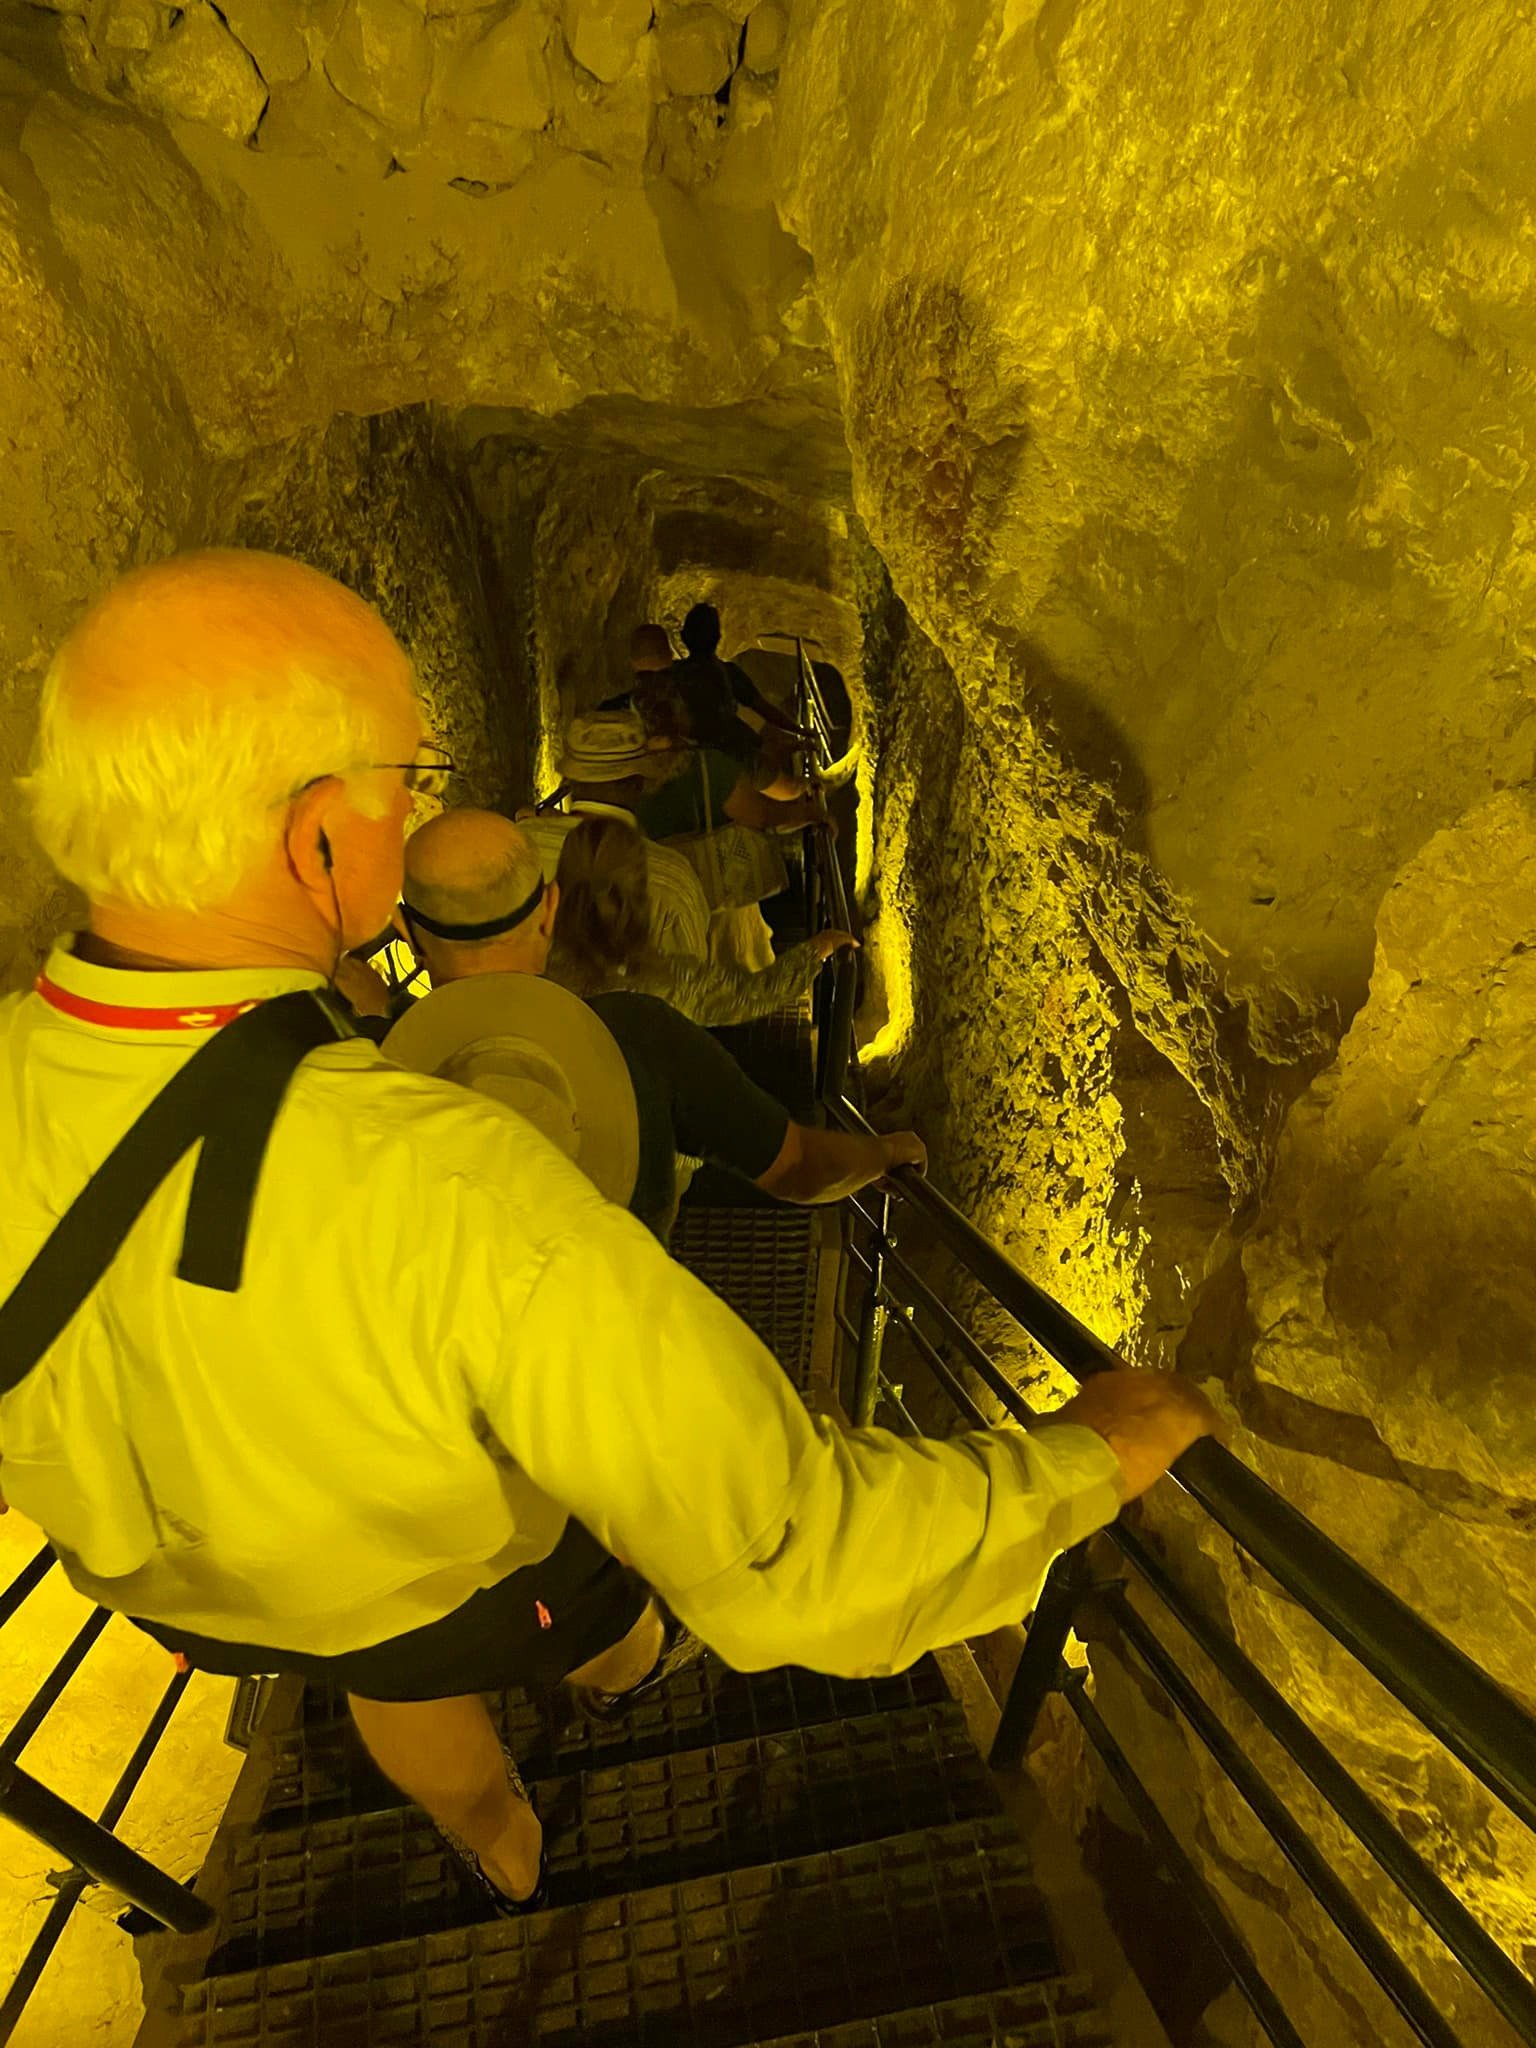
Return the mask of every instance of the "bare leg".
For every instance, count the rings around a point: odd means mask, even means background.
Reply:
[[[349,1695],[350,1713],[369,1752],[383,1773],[436,1821],[470,1846],[487,1877],[513,1900],[530,1897],[538,1882],[542,1829],[532,1807],[517,1797],[509,1785],[501,1745],[483,1699],[477,1694],[413,1703],[377,1702]]]
[[[567,1683],[609,1693],[622,1693],[640,1683],[654,1668],[663,1646],[664,1626],[656,1602],[651,1600],[634,1626],[621,1641],[569,1674]]]

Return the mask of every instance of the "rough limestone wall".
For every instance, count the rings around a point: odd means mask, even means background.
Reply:
[[[86,600],[106,586],[122,566],[167,552],[196,517],[198,455],[185,407],[160,372],[135,322],[87,295],[59,239],[17,142],[33,95],[30,82],[0,59],[0,531],[0,823],[0,989],[25,982],[68,906],[68,895],[36,852],[10,784],[28,759],[37,690],[52,649]]]
[[[209,522],[212,530],[241,544],[293,554],[334,576],[376,605],[413,660],[430,729],[463,772],[461,800],[497,805],[519,791],[529,771],[531,688],[515,605],[500,601],[478,510],[451,445],[441,445],[429,418],[419,411],[371,420],[339,419],[326,429],[259,452],[220,474]]]
[[[935,1178],[992,1236],[1112,1342],[1124,1342],[1135,1328],[1138,1303],[1133,1250],[1107,1221],[1123,1134],[1111,1084],[1112,1011],[1087,938],[1057,882],[1026,805],[1012,793],[1016,777],[1029,774],[1029,758],[969,720],[954,675],[891,594],[877,568],[866,564],[864,645],[873,759],[873,875],[866,896],[866,984],[870,1007],[859,1021],[872,1081],[892,1094],[882,1109],[910,1108],[929,1142]],[[1009,1355],[1021,1385],[1051,1376],[1043,1359],[1000,1317],[984,1334]]]
[[[1529,444],[1536,417],[1536,352],[1527,315],[1533,192],[1527,146],[1536,25],[1476,0],[1294,10],[1282,19],[1261,0],[1217,8],[966,0],[940,11],[898,0],[875,32],[849,0],[828,0],[797,18],[776,111],[785,215],[811,253],[842,376],[859,511],[921,624],[943,637],[977,706],[1002,658],[1027,673],[1090,765],[1119,763],[1121,794],[1144,840],[1225,956],[1228,982],[1271,1011],[1280,991],[1353,1009],[1365,989],[1375,904],[1402,860],[1491,785],[1528,774],[1536,735],[1524,672],[1532,641]]]
[[[515,796],[519,804],[547,794],[556,779],[557,739],[568,717],[629,686],[629,635],[648,614],[646,588],[650,562],[651,524],[639,467],[537,447],[495,436],[478,443],[468,464],[475,502],[506,605],[517,613],[533,732],[527,762]]]
[[[231,454],[327,425],[337,412],[373,414],[424,401],[559,414],[598,394],[666,406],[690,417],[744,401],[760,407],[757,461],[787,427],[839,469],[846,461],[806,257],[777,221],[769,179],[779,47],[728,9],[663,2],[657,13],[616,0],[494,0],[484,7],[422,7],[403,0],[334,0],[300,9],[276,0],[162,7],[142,0],[50,0],[34,11],[33,69],[58,81],[31,109],[22,143],[76,263],[153,331],[208,444]]]
[[[943,1126],[945,1171],[1048,1285],[1057,1244],[1081,1275],[1073,1306],[1112,1336],[1144,1299],[1138,1338],[1151,1355],[1179,1354],[1229,1401],[1238,1452],[1511,1684],[1531,1694],[1530,1478],[1524,1432],[1526,1218],[1536,1181],[1519,1081],[1532,1041],[1511,916],[1529,901],[1509,817],[1491,839],[1477,807],[1532,774],[1528,448],[1536,387],[1529,299],[1531,25],[1462,0],[1441,10],[1106,9],[970,0],[937,12],[900,0],[873,35],[861,9],[831,0],[798,16],[777,106],[786,217],[812,254],[843,387],[858,506],[900,601],[887,667],[941,769],[904,739],[898,696],[882,769],[880,909],[911,925],[912,999],[946,1049],[916,1048],[896,1077]],[[1455,1767],[1406,1733],[1367,1680],[1169,1494],[1154,1517],[1182,1572],[1362,1773],[1407,1832],[1531,1965],[1530,1871]],[[1356,2043],[1392,2037],[1377,2003],[1252,1826],[1106,1643],[1094,1655],[1108,1710],[1312,2039]],[[1471,2042],[1508,2038],[1364,1870],[1363,1886]],[[1035,1025],[1054,973],[1082,1010],[1066,1046]],[[1383,897],[1375,986],[1339,1061],[1289,1113],[1364,999]],[[1081,1191],[1042,1139],[1052,1104],[1067,1109],[1066,1156],[1091,1166]],[[1004,1072],[993,1086],[954,1078],[969,1056]]]

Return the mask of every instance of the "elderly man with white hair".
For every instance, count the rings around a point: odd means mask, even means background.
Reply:
[[[752,1333],[510,1107],[396,1067],[350,1028],[327,986],[348,949],[383,926],[398,895],[410,792],[447,770],[424,740],[407,659],[371,608],[315,572],[271,556],[211,551],[134,572],[95,606],[59,650],[47,680],[29,799],[41,844],[90,900],[88,928],[57,946],[34,990],[0,1007],[0,1492],[47,1532],[73,1584],[206,1670],[302,1672],[341,1684],[376,1761],[431,1814],[503,1911],[539,1896],[541,1829],[484,1706],[484,1692],[564,1676],[620,1697],[655,1669],[664,1628],[647,1586],[731,1663],[877,1673],[1023,1612],[1054,1552],[1107,1521],[1209,1423],[1199,1396],[1156,1374],[1110,1374],[1035,1434],[1001,1430],[923,1445],[810,1417]]]

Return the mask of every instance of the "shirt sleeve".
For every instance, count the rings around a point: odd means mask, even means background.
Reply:
[[[735,703],[761,712],[765,707],[766,701],[758,687],[744,669],[737,662],[725,662],[724,667]]]
[[[626,986],[658,996],[696,1024],[708,1027],[738,1024],[760,1018],[794,1001],[813,983],[822,963],[816,942],[808,939],[785,951],[767,968],[757,971],[702,957],[664,956],[628,979]]]
[[[674,1133],[679,1151],[729,1167],[755,1181],[773,1164],[783,1145],[791,1118],[784,1106],[752,1080],[725,1047],[671,1005],[648,994],[621,992],[608,999],[625,1004],[633,1029],[643,1033],[641,1049],[663,1077],[670,1100]]]
[[[732,1667],[754,1671],[789,1661],[838,1675],[874,1675],[905,1668],[927,1651],[1024,1617],[1055,1554],[1112,1520],[1122,1500],[1118,1461],[1097,1435],[1076,1425],[980,1432],[937,1443],[845,1427],[807,1413],[779,1365],[732,1312],[618,1211],[595,1203],[580,1234],[550,1246],[532,1289],[519,1289],[498,1356],[477,1391],[490,1425],[530,1476],[643,1576]]]

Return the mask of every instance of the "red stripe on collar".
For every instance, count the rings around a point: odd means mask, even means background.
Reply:
[[[126,1030],[171,1031],[199,1031],[219,1029],[258,1006],[264,998],[253,998],[234,1003],[168,1008],[135,1007],[99,1002],[61,988],[45,975],[40,975],[35,985],[36,992],[55,1009],[82,1022]]]

